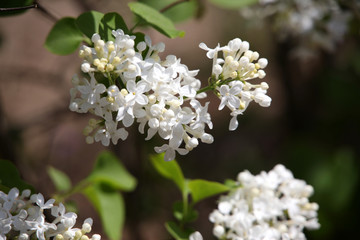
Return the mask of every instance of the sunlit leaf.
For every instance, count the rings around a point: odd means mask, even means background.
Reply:
[[[47,171],[49,176],[54,184],[57,191],[68,191],[71,187],[72,186],[71,181],[67,175],[63,172],[53,167],[48,167]]]
[[[75,22],[78,27],[82,32],[84,34],[89,38],[91,39],[92,35],[95,33],[99,33],[99,26],[100,22],[104,15],[105,14],[95,11],[90,11],[82,14],[77,18]]]
[[[103,151],[98,157],[93,170],[88,177],[87,180],[94,183],[103,183],[108,185],[115,189],[125,191],[129,191],[133,190],[136,186],[137,182],[135,178],[130,174],[117,158],[116,156],[109,152]]]
[[[208,0],[217,6],[219,7],[231,9],[244,7],[258,2],[258,0]]]
[[[213,182],[200,179],[196,179],[198,180],[193,180],[189,181],[188,186],[190,190],[194,204],[208,197],[214,196],[214,195],[228,191],[232,189],[227,186],[223,184],[217,182]]]
[[[92,184],[83,191],[84,194],[90,201],[94,206],[100,216],[103,228],[107,236],[112,240],[117,240],[121,238],[122,231],[124,223],[125,215],[125,208],[123,198],[121,194],[107,185],[103,184]]]
[[[183,37],[185,33],[176,29],[173,22],[171,20],[155,9],[146,5],[142,3],[136,2],[131,2],[127,5],[129,5],[131,11],[156,29],[161,33],[171,38],[182,37]]]
[[[84,39],[84,36],[75,23],[75,19],[70,17],[66,17],[59,20],[54,26],[51,30],[45,42],[45,47],[51,52],[55,54],[62,55],[66,55],[71,53],[75,51],[79,47],[81,43]]]
[[[185,180],[182,172],[180,167],[175,160],[169,161],[165,161],[164,158],[164,154],[159,154],[155,155],[151,155],[150,159],[153,165],[160,175],[173,181],[179,188],[183,193],[185,190]]]

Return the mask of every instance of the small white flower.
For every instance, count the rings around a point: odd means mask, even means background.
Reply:
[[[235,109],[239,108],[240,104],[240,99],[236,96],[241,92],[241,88],[238,86],[233,87],[231,88],[227,85],[222,85],[219,90],[219,92],[221,96],[221,100],[218,110],[222,110],[225,106],[225,105],[229,106],[230,109]]]
[[[203,240],[203,238],[200,232],[197,231],[193,233],[189,236],[189,240]]]

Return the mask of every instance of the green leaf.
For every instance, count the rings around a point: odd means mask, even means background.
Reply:
[[[210,197],[217,194],[225,192],[230,190],[231,188],[223,184],[217,182],[213,182],[200,179],[195,179],[197,180],[191,180],[188,184],[190,191],[192,195],[193,202],[196,203],[208,197]]]
[[[81,14],[75,21],[75,22],[77,26],[82,32],[84,34],[89,38],[91,39],[94,33],[99,33],[99,25],[101,21],[101,20],[104,16],[104,14],[96,11],[91,11]]]
[[[170,234],[173,237],[177,240],[188,240],[190,233],[182,230],[175,222],[169,221],[165,223],[165,226],[167,230]]]
[[[0,8],[9,8],[24,7],[29,6],[33,4],[33,0],[8,0],[6,1],[1,1],[0,4]],[[10,16],[23,13],[27,10],[12,10],[10,11],[0,11],[0,17]]]
[[[23,181],[17,169],[14,164],[7,160],[1,160],[0,158],[0,190],[7,192],[12,188],[16,187],[17,188],[21,191],[26,189],[30,189],[32,191],[35,189],[30,185]]]
[[[198,1],[196,0],[188,0],[190,1],[185,1],[172,7],[164,12],[163,13],[164,15],[174,22],[181,22],[193,17],[196,15],[198,7]],[[177,1],[178,0],[164,0],[160,1],[158,0],[141,0],[138,2],[141,2],[159,11],[164,8]]]
[[[72,186],[71,181],[67,175],[63,172],[53,167],[48,167],[47,172],[53,183],[54,184],[57,191],[66,191],[70,190],[71,186]]]
[[[208,0],[217,6],[219,7],[231,9],[236,9],[250,5],[251,5],[258,2],[258,0]]]
[[[120,190],[127,191],[131,191],[135,189],[137,183],[136,179],[132,176],[120,162],[115,155],[109,152],[105,151],[100,153],[98,157],[93,170],[88,177],[87,180],[94,183],[102,183],[106,184],[115,189]]]
[[[224,183],[224,185],[225,185],[230,188],[232,189],[235,188],[239,187],[239,183],[238,182],[231,179],[226,179]]]
[[[112,30],[122,29],[125,33],[128,33],[129,31],[123,18],[118,14],[114,12],[112,12],[104,15],[100,22],[99,29],[99,33],[102,39],[106,41],[114,40],[114,36],[112,34]]]
[[[164,158],[164,154],[159,154],[155,155],[151,155],[150,159],[153,165],[158,172],[158,173],[164,177],[173,181],[178,187],[181,191],[183,194],[185,190],[185,180],[182,172],[180,167],[177,163],[176,160],[169,161],[165,161]]]
[[[76,50],[80,46],[81,42],[85,39],[75,23],[75,19],[70,17],[66,17],[59,20],[54,26],[51,30],[45,42],[45,47],[51,52],[55,54],[61,55],[65,55],[70,54]]]
[[[113,240],[117,240],[121,238],[122,231],[124,223],[125,215],[125,210],[124,201],[122,196],[119,192],[104,184],[93,184],[86,188],[83,193],[89,200],[94,206],[100,216],[103,228],[106,234],[109,238]]]
[[[187,209],[185,217],[183,213],[184,206],[183,201],[178,201],[173,204],[173,212],[174,216],[178,221],[183,222],[191,222],[195,221],[198,217],[198,212],[190,206],[187,206]]]
[[[170,38],[183,37],[185,33],[176,29],[173,22],[171,20],[155,9],[148,6],[142,3],[136,2],[131,2],[127,5],[129,5],[131,11],[138,16],[143,19],[149,24],[159,31],[161,33],[165,35]]]

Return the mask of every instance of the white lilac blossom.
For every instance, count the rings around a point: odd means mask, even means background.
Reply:
[[[213,59],[212,76],[211,80],[214,85],[217,86],[215,90],[221,101],[218,109],[221,110],[226,106],[230,109],[232,118],[229,126],[229,130],[235,130],[238,125],[237,116],[241,114],[245,111],[249,104],[253,100],[261,106],[266,107],[270,106],[271,98],[265,94],[269,86],[264,81],[259,84],[252,84],[248,81],[257,78],[262,79],[266,75],[263,69],[267,66],[268,62],[266,58],[259,58],[259,52],[249,50],[249,43],[238,38],[236,38],[228,42],[228,45],[221,47],[219,45],[214,49],[209,48],[205,43],[201,43],[199,47],[207,51],[207,57]],[[222,53],[221,57],[218,53]]]
[[[241,9],[241,14],[248,19],[252,19],[257,22],[262,19],[265,22],[271,23],[274,31],[279,40],[286,41],[292,39],[296,45],[294,53],[301,57],[310,56],[314,54],[314,50],[322,49],[326,51],[333,51],[337,43],[341,42],[345,33],[346,33],[351,15],[349,11],[343,10],[335,0],[263,0],[259,0],[258,4],[253,5],[250,7]]]
[[[209,101],[202,105],[199,100],[207,96],[205,90],[211,90],[220,95],[221,101],[219,108],[229,107],[232,112],[231,131],[238,127],[236,117],[243,112],[252,100],[263,106],[270,106],[271,99],[265,94],[268,86],[265,82],[254,86],[247,81],[251,79],[265,77],[265,73],[262,69],[266,67],[268,61],[264,58],[258,59],[260,54],[249,50],[249,44],[238,39],[231,40],[227,46],[208,49],[204,43],[199,46],[208,51],[207,56],[214,59],[213,73],[214,77],[211,85],[201,89],[201,82],[196,77],[198,70],[189,70],[175,55],[168,55],[163,61],[158,54],[164,51],[165,46],[162,42],[154,45],[149,37],[145,36],[144,41],[135,44],[135,36],[129,36],[119,29],[112,32],[116,40],[104,42],[97,33],[93,35],[92,40],[94,47],[81,46],[79,56],[84,59],[80,69],[85,73],[85,77],[80,78],[75,75],[72,81],[74,87],[70,90],[71,100],[69,109],[79,113],[90,113],[96,116],[101,120],[91,119],[84,131],[87,143],[100,142],[106,146],[117,143],[119,139],[124,140],[129,136],[126,128],[131,127],[135,121],[139,124],[139,132],[148,136],[144,139],[148,140],[157,134],[168,142],[154,148],[157,153],[165,152],[164,160],[173,160],[177,153],[184,155],[199,145],[199,141],[211,144],[214,139],[205,129],[213,127],[208,109]],[[218,54],[219,50],[223,52],[224,61]]]
[[[247,240],[274,239],[305,240],[306,238],[303,232],[303,228],[312,229],[316,229],[320,226],[317,219],[317,211],[319,207],[316,203],[309,202],[309,198],[313,191],[313,186],[307,185],[305,181],[294,178],[292,173],[282,165],[278,165],[268,172],[262,172],[258,175],[253,175],[247,171],[240,172],[237,178],[238,187],[225,196],[221,196],[218,204],[218,208],[211,213],[209,217],[210,221],[214,223],[213,234],[219,239],[240,239]]]
[[[32,239],[46,240],[50,239],[63,240],[74,240],[83,239],[100,240],[101,236],[97,234],[92,235],[89,239],[88,235],[91,231],[92,224],[93,222],[91,218],[87,218],[83,223],[81,228],[75,228],[77,215],[72,212],[67,212],[63,204],[55,205],[55,200],[52,199],[45,201],[42,193],[30,195],[31,194],[30,190],[25,190],[20,193],[17,188],[12,188],[7,195],[0,190],[0,240],[13,239],[25,240]],[[44,215],[44,210],[50,210],[48,215]]]
[[[197,231],[193,233],[189,236],[189,240],[203,240],[203,238],[200,232]]]
[[[196,99],[204,96],[204,94],[196,94],[202,84],[196,77],[198,70],[191,71],[174,56],[170,55],[163,62],[157,53],[163,52],[165,47],[163,43],[152,45],[151,39],[146,36],[145,40],[135,45],[135,36],[129,36],[120,29],[112,32],[116,41],[103,42],[98,34],[94,34],[92,38],[94,48],[83,46],[80,51],[80,55],[84,60],[80,69],[89,76],[81,79],[76,76],[72,80],[74,87],[70,91],[71,99],[70,110],[82,113],[89,112],[101,118],[99,121],[92,119],[84,130],[87,143],[100,142],[106,146],[117,143],[119,139],[125,140],[129,133],[124,129],[131,126],[135,121],[139,123],[139,131],[144,134],[147,127],[147,140],[152,138],[157,133],[164,139],[170,142],[155,148],[156,153],[165,152],[165,160],[171,160],[175,158],[175,152],[185,154],[197,146],[199,141],[210,143],[214,140],[211,135],[205,132],[205,125],[212,127],[210,116],[207,112],[207,103],[204,108]],[[101,77],[107,79],[108,84],[99,83]]]

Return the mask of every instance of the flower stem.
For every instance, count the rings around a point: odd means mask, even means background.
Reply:
[[[186,217],[188,213],[188,191],[184,190],[182,195],[183,201],[183,217],[180,224],[181,227],[184,227],[184,225],[186,222],[184,218],[186,218]]]
[[[65,202],[66,198],[67,199],[74,194],[75,194],[80,192],[90,185],[90,182],[89,182],[85,179],[81,181],[76,185],[66,192],[64,193],[55,194],[53,197],[56,201],[57,202]]]

